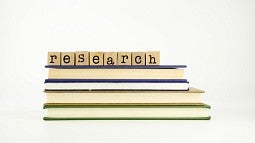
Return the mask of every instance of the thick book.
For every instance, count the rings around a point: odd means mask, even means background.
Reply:
[[[167,104],[147,105],[149,104],[119,105],[121,104],[113,105],[99,105],[87,104],[89,105],[83,104],[44,104],[44,109],[47,109],[47,114],[44,118],[44,120],[209,120],[210,118],[208,110],[211,106],[204,104],[185,105]]]
[[[45,89],[48,90],[188,90],[188,81],[185,79],[46,79],[45,82]]]
[[[182,79],[184,75],[184,68],[187,66],[179,65],[165,66],[167,65],[163,66],[46,66],[46,68],[49,68],[48,78],[51,79]]]
[[[120,103],[124,104],[141,103],[146,103],[150,104],[155,103],[167,103],[165,104],[172,103],[185,104],[198,103],[198,104],[202,102],[201,97],[202,93],[204,93],[204,91],[194,88],[190,87],[189,90],[185,91],[148,91],[123,90],[119,91],[99,91],[95,90],[89,91],[81,91],[75,90],[71,91],[67,91],[61,90],[63,91],[45,90],[45,91],[47,99],[46,102],[49,103],[90,103],[101,104],[106,103],[104,104],[113,103],[117,104]]]

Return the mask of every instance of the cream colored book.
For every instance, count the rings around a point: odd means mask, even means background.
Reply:
[[[130,90],[124,91],[74,91],[53,91],[47,90],[45,91],[47,99],[46,103],[182,103],[180,104],[187,103],[201,103],[201,95],[204,91],[194,88],[190,87],[188,91],[134,91]]]
[[[47,110],[47,114],[44,118],[44,120],[209,120],[210,118],[208,110],[210,106],[205,104],[191,105],[181,105],[169,104],[147,105],[140,104],[132,105],[119,105],[121,104],[116,105],[112,104],[113,105],[98,105],[76,104],[45,104],[43,108]]]
[[[170,69],[164,68],[135,68],[137,69],[129,68],[117,68],[113,69],[107,68],[91,68],[87,67],[89,68],[75,68],[77,69],[71,68],[49,68],[48,78],[51,79],[182,79],[184,75],[184,69],[174,69],[168,68]]]

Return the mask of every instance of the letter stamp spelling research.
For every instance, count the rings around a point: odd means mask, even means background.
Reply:
[[[50,65],[66,66],[70,66],[91,65],[91,66],[98,65],[106,65],[104,66],[111,65],[159,65],[160,63],[160,52],[158,51],[135,52],[95,52],[81,51],[77,51],[75,52],[48,52],[47,64]]]

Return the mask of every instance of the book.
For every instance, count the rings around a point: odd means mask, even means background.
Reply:
[[[51,79],[182,79],[184,75],[184,68],[187,66],[168,66],[164,65],[166,66],[47,66],[45,67],[49,68],[48,78]]]
[[[119,104],[115,105],[94,105],[88,104],[90,105],[82,104],[44,104],[44,107],[47,111],[47,116],[44,117],[44,120],[102,120],[177,120],[175,119],[182,120],[209,120],[210,118],[209,113],[208,115],[208,110],[210,106],[205,104],[193,105],[184,105],[166,104],[150,105],[146,104],[122,105]]]
[[[188,90],[188,81],[185,79],[46,79],[45,82],[45,89],[48,90]]]
[[[185,91],[161,91],[163,90],[155,91],[148,91],[150,90],[144,91],[127,90],[117,91],[99,91],[95,90],[89,91],[78,91],[80,90],[67,91],[63,90],[59,91],[45,90],[46,95],[47,99],[46,103],[97,103],[95,104],[103,103],[107,104],[118,103],[124,104],[135,103],[146,103],[150,104],[155,103],[175,103],[182,104],[201,103],[201,94],[205,92],[204,91],[194,88],[190,87],[189,90]]]

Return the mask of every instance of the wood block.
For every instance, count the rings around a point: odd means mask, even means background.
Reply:
[[[131,65],[131,52],[118,52],[118,56],[117,57],[118,61],[118,65]]]
[[[61,65],[64,66],[69,65],[67,66],[75,65],[75,53],[73,52],[61,52]]]
[[[146,65],[159,65],[160,63],[160,52],[158,51],[147,51],[146,54]]]
[[[89,52],[87,51],[76,51],[76,55],[75,53],[76,57],[76,59],[75,57],[76,61],[75,64],[78,65],[89,65]]]
[[[117,65],[117,52],[104,52],[104,65]]]
[[[145,52],[132,52],[132,65],[145,65]]]
[[[90,65],[103,65],[104,61],[103,63],[103,52],[90,52]]]
[[[48,52],[48,56],[47,63],[49,65],[61,65],[61,59],[60,61],[61,57],[61,53],[59,52]]]

